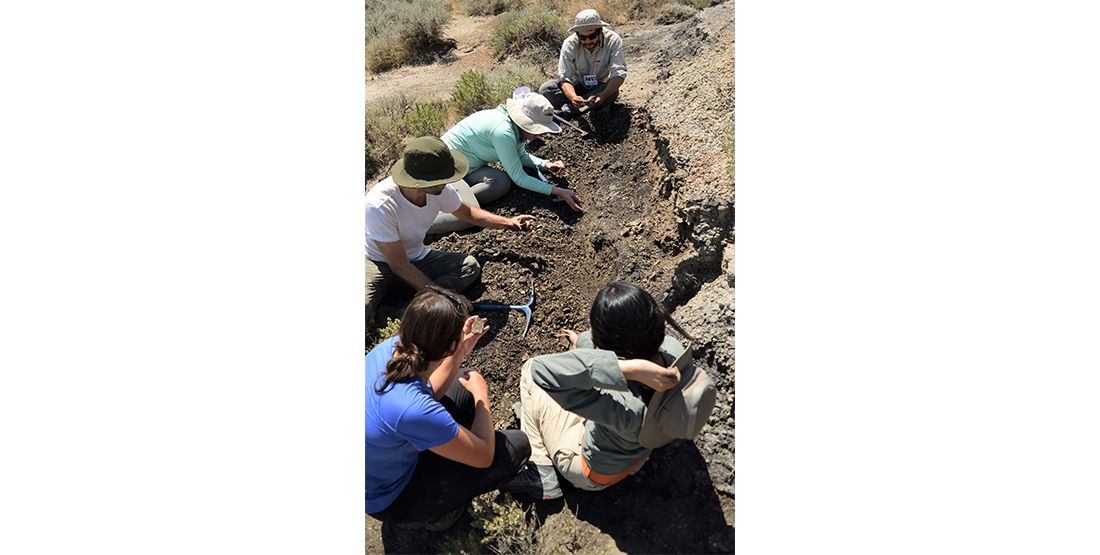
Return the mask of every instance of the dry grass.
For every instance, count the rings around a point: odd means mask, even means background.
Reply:
[[[434,50],[449,44],[442,34],[442,28],[451,21],[450,0],[365,0],[366,70],[376,73],[424,59]]]
[[[570,28],[574,23],[576,14],[585,9],[595,9],[600,14],[601,19],[613,25],[618,25],[626,23],[629,19],[627,7],[625,2],[621,0],[596,0],[589,2],[581,0],[571,0],[563,5],[560,10],[564,16],[568,19]]]
[[[527,3],[523,0],[461,0],[463,13],[471,16],[492,15],[496,15],[508,11],[518,10]]]
[[[499,16],[494,25],[488,43],[499,60],[512,56],[530,59],[542,64],[549,55],[556,59],[562,43],[566,36],[569,23],[557,12],[542,6],[529,6],[520,10],[505,13]]]
[[[676,3],[669,3],[661,7],[654,19],[656,23],[664,25],[676,23],[687,19],[695,15],[699,9],[687,5]]]
[[[404,147],[407,130],[405,115],[414,105],[414,100],[403,95],[375,100],[366,104],[365,113],[365,165],[368,175],[389,165],[399,157]]]

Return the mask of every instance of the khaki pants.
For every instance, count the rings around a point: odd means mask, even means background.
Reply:
[[[411,263],[436,284],[460,292],[477,280],[481,272],[480,265],[473,256],[443,251],[432,250],[419,260]],[[365,259],[365,317],[368,328],[374,325],[375,312],[381,300],[397,283],[406,283],[395,274],[387,263]]]
[[[579,416],[563,409],[531,379],[531,361],[527,361],[522,367],[520,387],[522,408],[521,429],[527,436],[531,445],[530,462],[539,465],[551,465],[577,488],[589,491],[598,491],[608,487],[594,482],[585,476],[582,460],[582,444],[585,425],[585,420]]]

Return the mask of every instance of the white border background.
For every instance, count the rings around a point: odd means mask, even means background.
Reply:
[[[738,353],[737,547],[744,553],[1095,553],[1099,548],[1097,404],[1098,282],[1098,98],[1096,10],[1079,2],[740,2],[737,7]]]
[[[1098,128],[1095,11],[1078,2],[742,2],[738,5],[739,353],[738,547],[744,553],[1037,553],[1097,551],[1097,355]],[[115,553],[358,553],[362,549],[360,420],[362,400],[359,242],[362,121],[362,8],[358,5],[230,1],[168,5],[128,2],[5,5],[0,16],[0,72],[5,82],[0,131],[3,374],[0,397],[4,454],[1,532],[6,549],[23,554],[106,548]]]
[[[7,553],[361,553],[363,548],[362,345],[360,238],[362,234],[363,4],[202,0],[188,3],[102,2],[6,3],[0,15],[0,72],[4,82],[0,148],[3,284],[3,382],[0,388],[3,458],[0,534]]]

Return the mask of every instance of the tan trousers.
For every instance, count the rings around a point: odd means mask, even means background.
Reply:
[[[582,443],[586,420],[577,415],[565,410],[534,382],[531,376],[530,359],[522,367],[520,387],[522,408],[521,429],[528,437],[531,447],[530,462],[540,466],[553,465],[561,475],[579,489],[590,491],[598,491],[608,487],[594,482],[585,476],[582,460]]]

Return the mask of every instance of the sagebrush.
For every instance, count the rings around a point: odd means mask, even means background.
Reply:
[[[462,6],[465,13],[472,16],[494,15],[521,8],[524,4],[524,0],[462,0]]]
[[[512,97],[515,89],[526,86],[533,92],[538,92],[539,87],[549,76],[538,66],[516,61],[510,61],[493,70],[488,77],[490,91],[489,96],[490,104],[494,106]]]
[[[454,40],[443,38],[442,29],[451,20],[449,0],[365,0],[365,45],[366,69],[375,73],[427,58],[432,51],[441,47],[453,46]]]
[[[411,137],[434,136],[439,137],[442,133],[447,121],[448,107],[443,100],[417,102],[411,111],[407,114],[406,119],[408,133]]]
[[[510,61],[493,70],[488,75],[477,70],[468,70],[461,75],[452,91],[450,105],[459,119],[481,110],[494,108],[512,96],[515,89],[525,86],[535,93],[548,76],[542,69],[536,66],[516,61]]]
[[[530,509],[524,509],[506,492],[491,492],[473,499],[469,512],[472,518],[472,526],[450,536],[440,545],[440,552],[447,553],[470,555],[483,552],[484,547],[494,554],[533,554],[539,552],[536,548],[538,524]]]
[[[539,63],[557,58],[561,45],[567,34],[567,30],[572,24],[572,17],[567,21],[559,12],[551,10],[539,5],[532,5],[519,10],[505,13],[498,17],[493,27],[488,43],[499,60],[511,56],[523,57]]]
[[[694,7],[677,3],[670,3],[661,7],[654,19],[656,23],[664,25],[676,23],[689,19],[697,13],[698,9]]]
[[[477,111],[491,107],[490,90],[487,75],[477,70],[469,70],[460,75],[451,94],[451,106],[460,119]]]
[[[365,165],[368,175],[389,165],[401,155],[407,133],[406,114],[415,105],[414,100],[404,95],[397,95],[376,100],[366,105],[365,129]]]

